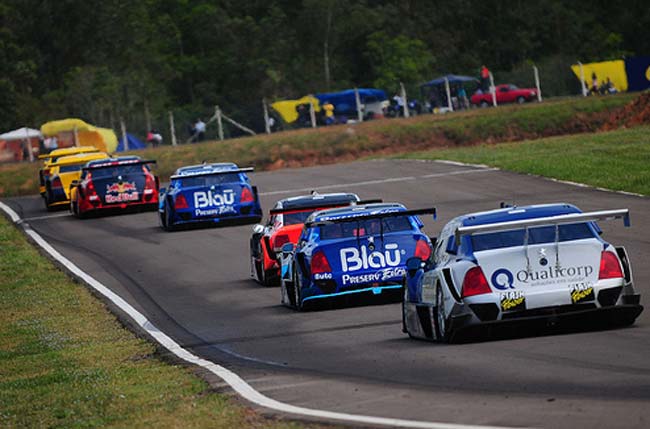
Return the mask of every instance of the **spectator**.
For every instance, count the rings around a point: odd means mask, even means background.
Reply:
[[[463,85],[461,84],[457,92],[457,95],[460,109],[467,109],[469,106],[469,102],[466,91]]]
[[[598,81],[597,76],[595,72],[592,72],[592,82],[590,92],[595,95],[598,94]]]
[[[325,125],[331,125],[335,123],[335,117],[334,112],[335,108],[333,104],[331,102],[327,101],[322,107],[324,112],[324,119]]]
[[[397,93],[393,96],[393,100],[395,104],[396,109],[397,109],[395,117],[403,116],[404,112],[404,99]]]
[[[606,86],[607,84],[607,93],[610,94],[616,94],[618,91],[614,84],[610,79],[611,78],[607,77]]]
[[[204,140],[206,129],[206,124],[200,119],[202,118],[198,118],[194,125],[194,131],[195,141],[199,142]]]
[[[147,137],[146,141],[152,145],[152,147],[156,147],[162,144],[163,139],[162,135],[158,133],[155,129],[151,129],[147,135]]]
[[[484,65],[481,67],[480,74],[480,87],[482,91],[486,91],[489,90],[490,84],[490,72],[488,68]]]

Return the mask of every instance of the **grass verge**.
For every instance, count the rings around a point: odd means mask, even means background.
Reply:
[[[453,148],[410,153],[396,156],[402,158],[433,159],[446,159],[469,163],[484,164],[522,173],[529,173],[558,179],[584,183],[592,186],[650,195],[650,127],[645,126],[636,128],[608,132],[547,138],[531,141],[493,145],[486,144],[464,148]]]
[[[496,109],[476,109],[444,115],[422,115],[414,118],[371,121],[351,126],[346,125],[297,130],[273,134],[190,145],[168,146],[136,152],[140,156],[158,160],[156,171],[165,182],[177,167],[208,161],[231,161],[243,166],[252,164],[259,170],[324,164],[352,160],[371,155],[388,155],[393,153],[449,146],[468,146],[484,142],[519,141],[547,136],[596,131],[638,94],[621,94],[616,96],[562,99],[517,106],[503,106]],[[0,165],[0,197],[33,194],[37,193],[40,163]]]
[[[227,428],[238,427],[267,428],[304,427],[294,423],[267,419],[219,394],[211,393],[207,384],[196,376],[186,367],[163,362],[157,355],[154,345],[136,337],[121,326],[113,315],[83,287],[74,283],[31,246],[20,232],[0,215],[0,427],[204,427]]]

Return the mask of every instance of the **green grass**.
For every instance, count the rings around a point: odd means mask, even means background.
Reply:
[[[184,366],[168,363],[160,359],[155,347],[124,329],[112,314],[82,286],[74,283],[29,245],[21,233],[0,215],[0,427],[205,427],[224,428],[241,427],[264,428],[303,427],[293,423],[263,418],[251,410],[235,404],[226,396],[211,392],[208,385]]]
[[[496,145],[485,144],[466,148],[455,148],[416,152],[397,156],[403,158],[432,159],[446,159],[469,163],[485,164],[516,172],[527,173],[588,184],[593,186],[650,195],[650,126],[608,132],[557,137],[514,143],[504,143]]]
[[[616,96],[560,99],[518,106],[503,106],[496,109],[476,109],[444,115],[423,115],[413,118],[372,121],[352,126],[322,127],[316,130],[305,129],[272,134],[191,145],[169,146],[136,152],[140,156],[158,160],[156,171],[164,181],[180,166],[198,163],[202,161],[231,161],[243,166],[254,165],[258,170],[313,165],[352,160],[375,154],[386,154],[448,146],[467,146],[485,142],[513,141],[597,130],[612,113],[635,98],[637,94],[621,94]],[[41,163],[28,163],[0,166],[0,197],[38,193],[37,173]]]

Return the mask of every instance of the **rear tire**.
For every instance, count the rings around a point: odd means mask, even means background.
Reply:
[[[521,97],[518,97],[516,101],[517,101],[518,104],[522,104],[526,101],[524,97],[520,96]]]
[[[444,298],[442,290],[442,286],[438,283],[436,291],[435,329],[436,334],[436,338],[441,342],[449,342],[449,330],[448,321],[445,316],[444,305]]]
[[[485,108],[489,107],[489,103],[486,101],[484,100],[480,102],[480,106],[481,108]]]
[[[299,280],[299,276],[296,269],[294,267],[293,274],[293,281],[294,303],[294,308],[298,311],[302,311],[301,289],[301,285]]]

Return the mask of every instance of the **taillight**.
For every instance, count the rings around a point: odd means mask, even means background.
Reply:
[[[156,182],[154,178],[151,174],[146,174],[145,177],[145,188],[150,189],[156,189]]]
[[[185,209],[189,208],[188,204],[183,194],[178,194],[175,199],[174,205],[175,209]]]
[[[311,264],[311,270],[312,274],[328,273],[332,271],[328,261],[325,255],[322,251],[316,251],[312,257]]]
[[[476,295],[491,293],[491,290],[482,270],[479,266],[477,266],[472,268],[467,272],[463,281],[462,290],[462,296],[463,298]]]
[[[280,234],[275,237],[274,244],[274,250],[277,251],[281,249],[283,245],[291,241],[288,235],[284,234]]]
[[[254,198],[252,192],[246,187],[245,186],[242,190],[240,198],[240,203],[249,203],[254,201]]]
[[[419,258],[424,261],[428,260],[431,254],[431,249],[428,243],[424,240],[419,239],[416,243],[415,254],[414,256]]]
[[[599,279],[603,279],[622,278],[623,274],[617,257],[612,253],[607,251],[603,251],[601,255],[600,268],[599,275]]]
[[[54,188],[63,188],[62,182],[61,181],[59,177],[55,177],[52,181],[51,183],[51,187]]]

